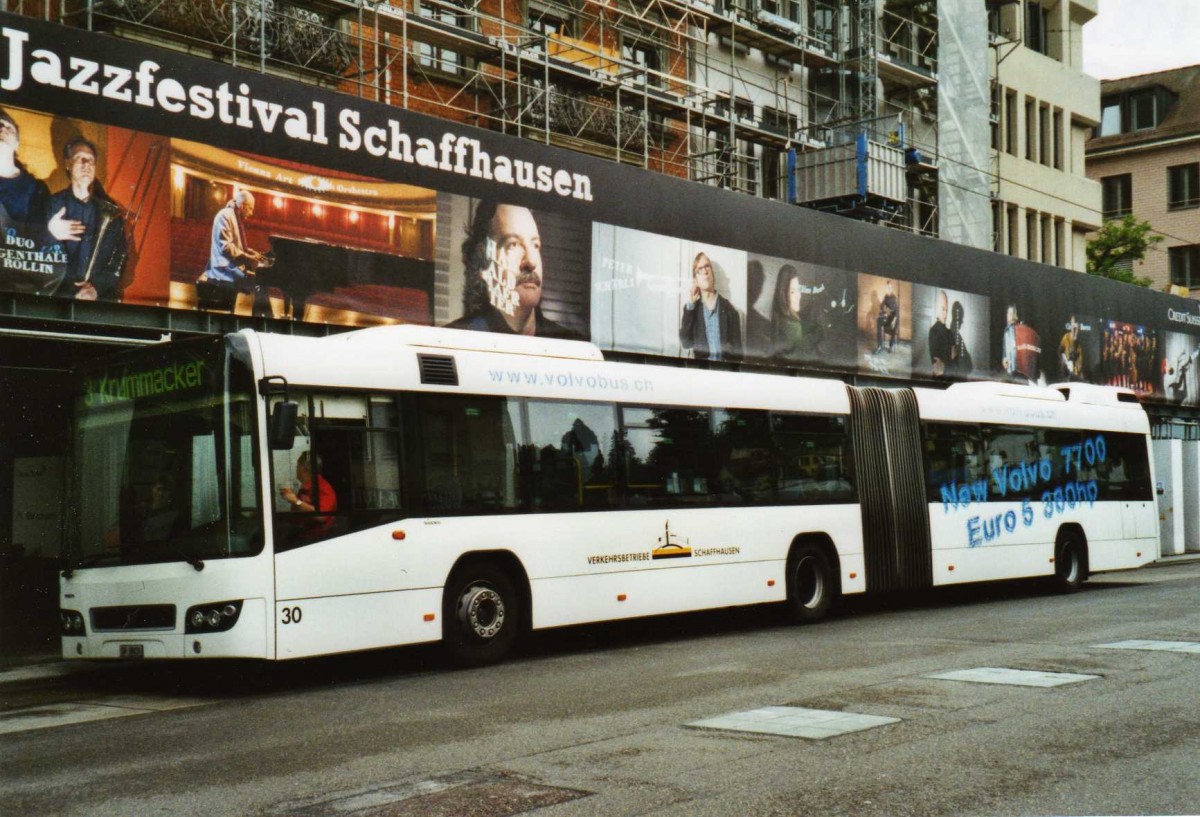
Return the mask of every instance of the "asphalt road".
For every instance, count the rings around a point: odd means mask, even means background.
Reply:
[[[848,603],[829,621],[807,628],[783,626],[774,610],[730,611],[539,634],[506,664],[472,671],[447,670],[431,649],[396,650],[284,665],[142,665],[75,668],[66,676],[0,683],[0,815],[166,815],[328,817],[559,815],[1139,815],[1200,813],[1200,645],[1200,587],[1200,565],[1192,562],[1094,578],[1078,595],[1051,596],[1029,582]],[[823,739],[700,728],[694,722],[768,706],[896,718],[886,725]],[[984,667],[1096,676],[1053,688],[945,680],[930,675]],[[1179,643],[1170,651],[1101,647],[1130,639]]]

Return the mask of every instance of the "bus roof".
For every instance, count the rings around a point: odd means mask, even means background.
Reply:
[[[849,399],[841,380],[779,375],[755,374],[644,364],[606,362],[597,346],[579,341],[537,339],[462,330],[400,326],[368,328],[319,339],[242,330],[260,352],[261,376],[282,376],[292,385],[375,390],[413,390],[585,400],[605,399],[625,403],[764,409],[849,414]]]

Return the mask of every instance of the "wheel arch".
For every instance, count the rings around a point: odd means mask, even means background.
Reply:
[[[529,577],[522,562],[512,551],[505,549],[478,549],[461,554],[447,574],[443,592],[453,576],[467,565],[476,562],[489,562],[503,570],[512,581],[517,592],[522,609],[528,612],[522,618],[522,627],[527,630],[532,628],[532,595]]]
[[[833,592],[836,597],[842,594],[841,565],[837,549],[831,537],[826,532],[806,532],[795,535],[790,545],[787,560],[787,575],[790,575],[790,567],[796,554],[803,546],[810,545],[819,549],[828,560],[833,578]]]
[[[1081,524],[1077,522],[1068,522],[1060,525],[1055,538],[1055,559],[1057,559],[1058,548],[1068,536],[1074,536],[1082,549],[1081,558],[1082,579],[1087,579],[1090,575],[1089,545],[1087,536]]]

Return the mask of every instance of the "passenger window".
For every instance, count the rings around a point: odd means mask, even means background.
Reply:
[[[736,409],[717,409],[712,412],[718,461],[719,497],[723,504],[775,502],[778,487],[777,483],[778,457],[771,434],[768,411]]]
[[[610,404],[599,404],[529,400],[526,405],[529,424],[529,441],[526,453],[528,484],[533,509],[543,511],[614,507],[617,501],[615,472],[613,458],[618,450],[614,407]]]
[[[633,506],[699,504],[717,500],[718,483],[708,410],[687,408],[653,408],[625,407],[622,411],[626,453],[626,503]]]
[[[831,416],[775,413],[773,417],[774,435],[780,461],[779,501],[810,504],[817,503],[851,501],[855,498],[850,441],[841,417]]]
[[[942,489],[956,490],[961,486],[973,486],[988,478],[984,468],[982,439],[978,427],[960,424],[928,423],[925,429],[925,447],[928,466],[928,496],[930,501],[943,501]]]
[[[501,397],[425,394],[416,394],[415,398],[416,414],[420,419],[419,442],[423,472],[417,475],[425,512],[433,515],[489,513],[519,508],[521,504],[518,488],[518,444],[520,437],[520,401]]]
[[[1153,500],[1146,440],[1141,434],[1105,433],[1091,436],[1099,438],[1093,444],[1098,462],[1096,467],[1099,499],[1137,501]],[[1103,456],[1098,455],[1102,448]]]
[[[988,493],[990,501],[1009,501],[1039,497],[1044,489],[1040,476],[1042,450],[1038,433],[1035,429],[1020,427],[992,426],[984,429],[984,436],[987,467]]]

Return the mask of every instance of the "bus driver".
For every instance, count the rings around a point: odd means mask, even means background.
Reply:
[[[298,491],[286,485],[281,486],[279,492],[283,499],[289,503],[294,512],[311,513],[319,510],[332,513],[337,510],[337,499],[335,491],[328,481],[319,473],[322,469],[322,461],[319,455],[314,455],[318,473],[316,477],[317,484],[316,501],[314,505],[313,486],[313,474],[311,466],[310,452],[304,451],[296,462],[296,478],[300,485]],[[319,535],[329,530],[333,526],[334,516],[314,517],[304,525],[303,532],[305,536]]]

